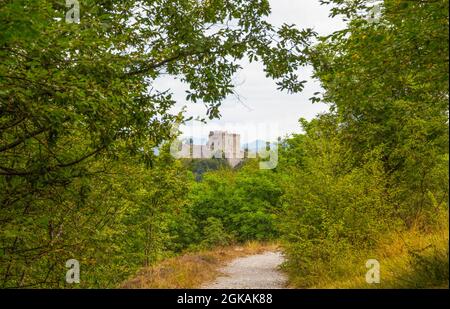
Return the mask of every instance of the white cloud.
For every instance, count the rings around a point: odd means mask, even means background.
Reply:
[[[221,119],[210,121],[201,131],[202,136],[197,136],[199,131],[193,131],[189,128],[182,128],[185,137],[194,134],[198,138],[204,137],[210,129],[229,129],[246,136],[245,128],[270,125],[279,129],[271,131],[263,130],[261,139],[272,139],[292,133],[301,131],[298,122],[299,117],[311,119],[318,114],[327,110],[327,106],[323,104],[313,104],[308,100],[315,92],[320,91],[320,85],[311,79],[311,68],[304,68],[299,73],[300,77],[308,82],[303,92],[298,94],[288,94],[277,91],[274,81],[266,78],[261,65],[256,63],[242,63],[243,69],[236,76],[236,89],[239,99],[235,96],[229,96],[224,102],[221,108]],[[338,19],[329,17],[329,7],[319,5],[319,0],[271,0],[272,13],[269,18],[270,22],[278,26],[284,23],[295,24],[300,28],[312,28],[321,35],[329,34],[344,27],[344,23]],[[201,104],[189,103],[185,101],[185,88],[181,82],[169,78],[165,78],[158,81],[158,87],[171,88],[174,93],[177,103],[173,110],[174,112],[181,110],[182,106],[187,105],[188,109],[188,115],[205,116],[206,108]]]

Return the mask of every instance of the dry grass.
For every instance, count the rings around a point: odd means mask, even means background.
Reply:
[[[220,274],[219,268],[223,266],[228,262],[238,257],[261,253],[266,251],[278,249],[278,245],[273,243],[265,244],[254,242],[250,242],[243,245],[218,248],[212,250],[190,253],[165,260],[153,266],[144,269],[139,272],[136,277],[127,281],[120,286],[123,288],[172,288],[176,289],[189,288],[198,288],[202,285],[212,281]]]
[[[434,231],[424,232],[419,229],[414,228],[405,232],[393,234],[381,241],[375,250],[368,252],[361,252],[355,257],[342,258],[339,268],[344,270],[338,280],[328,280],[331,278],[324,278],[319,284],[314,287],[319,288],[448,288],[448,244],[449,238],[448,219],[444,219],[446,220],[442,227]],[[366,260],[370,258],[376,258],[380,263],[380,268],[381,280],[380,284],[368,284],[365,280],[365,274],[367,270],[364,265]]]

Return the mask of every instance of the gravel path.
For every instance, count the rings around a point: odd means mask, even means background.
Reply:
[[[225,276],[219,277],[216,281],[211,284],[208,284],[202,287],[208,289],[281,289],[285,287],[286,281],[285,275],[278,270],[278,266],[285,261],[281,252],[276,251],[276,252],[269,251],[262,254],[254,255],[235,259],[225,267],[221,269]]]

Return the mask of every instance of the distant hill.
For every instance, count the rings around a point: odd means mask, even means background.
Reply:
[[[255,141],[247,143],[242,144],[241,147],[242,149],[246,149],[246,148],[251,152],[256,152],[258,151],[266,148],[266,141],[260,140],[255,140]],[[274,143],[272,142],[269,144],[273,145]]]

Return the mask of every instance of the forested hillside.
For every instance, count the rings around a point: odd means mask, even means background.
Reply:
[[[364,280],[366,259],[378,259],[386,271],[381,287],[448,287],[448,128],[448,9],[448,0],[385,0],[377,16],[372,16],[371,1],[319,0],[332,6],[333,15],[347,17],[348,28],[323,38],[310,29],[299,30],[289,25],[274,27],[265,20],[271,9],[267,0],[231,0],[83,1],[79,24],[64,22],[66,8],[63,2],[46,0],[0,1],[0,288],[36,288],[119,287],[124,281],[135,276],[138,270],[179,254],[250,241],[280,241],[287,257],[285,268],[293,287],[369,287]],[[168,112],[175,103],[170,89],[156,89],[155,80],[164,75],[176,76],[188,85],[187,102],[207,105],[207,119],[220,118],[221,102],[234,91],[233,77],[244,58],[261,62],[268,77],[274,79],[280,91],[302,92],[305,81],[296,73],[301,66],[311,65],[324,91],[315,95],[310,101],[327,103],[331,109],[310,121],[299,119],[303,134],[294,134],[279,141],[277,168],[270,170],[259,170],[258,159],[247,159],[233,170],[221,159],[190,162],[172,157],[169,145],[179,136],[173,127],[191,120],[184,115]],[[80,284],[66,284],[66,260],[78,259],[81,269]]]

